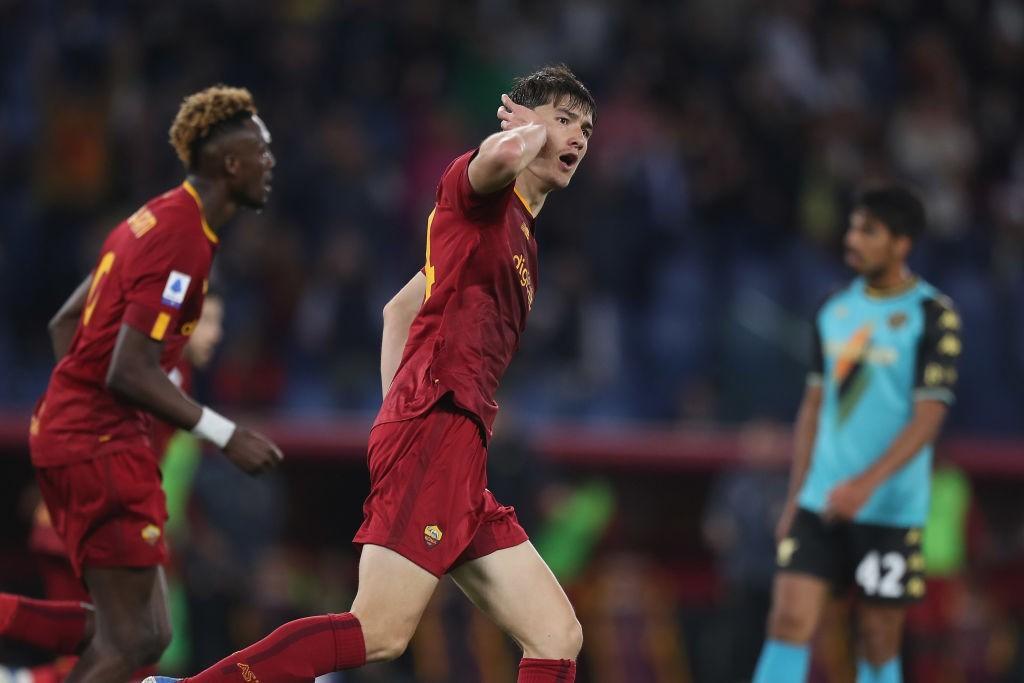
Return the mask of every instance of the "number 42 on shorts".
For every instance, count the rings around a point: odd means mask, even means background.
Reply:
[[[856,569],[855,579],[867,596],[896,599],[903,597],[904,593],[903,579],[906,572],[906,560],[903,555],[897,552],[889,552],[883,555],[876,551],[871,551],[865,556]]]

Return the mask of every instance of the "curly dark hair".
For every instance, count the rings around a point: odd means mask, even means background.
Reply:
[[[258,113],[251,93],[246,88],[238,88],[219,84],[188,96],[184,99],[169,132],[170,142],[186,169],[192,170],[197,159],[200,146],[217,131],[231,127]]]

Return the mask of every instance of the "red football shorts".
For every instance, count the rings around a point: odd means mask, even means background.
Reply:
[[[147,452],[123,452],[98,457],[82,462],[36,469],[36,477],[55,529],[67,546],[68,558],[77,577],[81,575],[83,567],[148,567],[166,563],[168,554],[163,535],[167,518],[166,505],[159,469],[152,454]]]
[[[529,539],[516,517],[513,507],[501,505],[486,487],[486,449],[478,424],[472,416],[444,400],[420,416],[402,421],[377,425],[370,433],[368,458],[372,488],[364,504],[364,521],[354,539],[354,543],[379,545],[393,550],[438,577],[463,563],[524,542]]]

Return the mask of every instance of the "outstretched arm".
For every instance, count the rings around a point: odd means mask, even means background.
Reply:
[[[547,140],[547,128],[538,115],[531,109],[513,102],[508,96],[502,94],[502,105],[496,114],[501,121],[502,131],[491,135],[482,142],[478,153],[469,165],[468,171],[470,183],[478,194],[491,194],[509,185],[539,155]]]
[[[79,320],[84,309],[92,278],[91,273],[74,291],[48,323],[48,329],[55,357],[59,362],[68,351],[76,331]]]
[[[417,272],[410,280],[383,308],[383,328],[381,358],[381,370],[382,392],[385,397],[401,362],[411,325],[424,301],[426,286],[426,276],[421,272]]]

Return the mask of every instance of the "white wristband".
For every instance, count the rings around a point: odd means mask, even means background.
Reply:
[[[234,434],[236,427],[235,423],[209,408],[204,406],[199,420],[190,432],[196,436],[208,440],[223,449]]]

